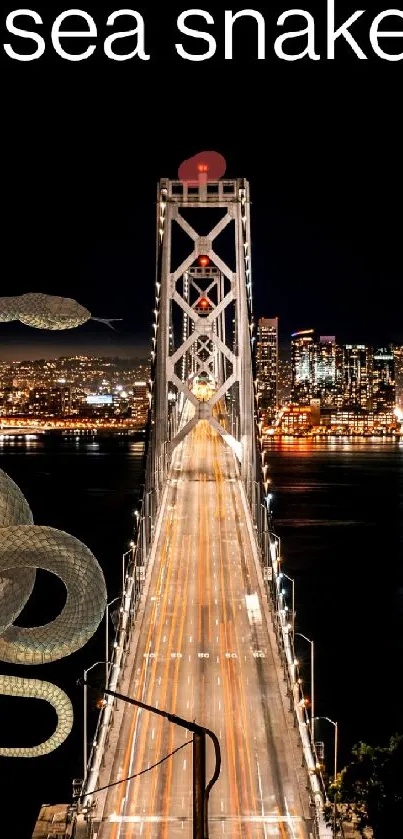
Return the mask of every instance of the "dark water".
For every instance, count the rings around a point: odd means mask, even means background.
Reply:
[[[401,701],[403,636],[403,445],[396,442],[366,442],[362,444],[340,441],[323,445],[301,440],[290,443],[273,443],[268,453],[274,496],[273,504],[277,531],[282,538],[285,572],[295,579],[296,629],[315,642],[315,715],[326,716],[339,722],[340,746],[339,765],[345,765],[351,746],[359,740],[381,743],[397,730],[403,732],[403,705]],[[308,688],[310,675],[310,645],[300,637],[297,648],[298,658],[305,661],[305,672]],[[316,733],[325,741],[329,758],[333,745],[333,727],[322,721]]]
[[[340,729],[340,765],[347,760],[350,747],[360,739],[381,742],[397,730],[403,731],[402,704],[400,700],[403,609],[403,447],[391,442],[318,444],[302,441],[291,444],[274,444],[268,452],[274,497],[273,504],[277,530],[282,538],[285,571],[296,581],[297,630],[315,641],[316,713],[338,721]],[[94,444],[90,439],[47,438],[37,442],[2,444],[0,466],[17,482],[29,501],[36,522],[63,529],[82,540],[92,550],[104,569],[110,600],[118,594],[121,577],[121,555],[130,541],[141,476],[141,446],[124,438],[106,438]],[[82,690],[75,685],[84,668],[104,657],[104,634],[102,628],[83,650],[58,663],[38,668],[11,667],[1,662],[1,672],[53,681],[69,693],[75,708],[75,724],[70,738],[54,754],[35,760],[0,759],[3,799],[18,816],[14,839],[29,839],[41,803],[71,800],[71,779],[82,776]],[[1,743],[5,745],[29,745],[48,737],[54,728],[53,714],[38,701],[0,698]],[[50,574],[41,573],[30,603],[18,622],[43,623],[56,615],[64,603],[63,588]],[[299,638],[298,657],[304,664],[309,689],[309,645]],[[323,722],[317,733],[324,739],[330,758],[333,730]],[[94,668],[93,678],[102,682],[103,668]],[[89,724],[95,726],[98,712],[92,708]]]
[[[66,531],[84,542],[100,562],[106,578],[109,600],[121,591],[122,554],[131,539],[136,505],[140,489],[143,445],[124,438],[101,438],[95,443],[88,436],[75,439],[50,436],[28,444],[3,444],[0,449],[0,466],[20,487],[30,504],[35,524],[48,525]],[[52,754],[36,759],[0,759],[1,800],[10,805],[10,813],[18,814],[17,824],[9,835],[16,839],[30,839],[35,821],[42,803],[71,801],[72,778],[82,778],[82,708],[83,702],[82,689],[75,684],[85,669],[98,660],[104,660],[104,624],[84,649],[59,662],[41,667],[17,667],[0,662],[0,673],[52,681],[66,691],[73,702],[75,717],[73,731],[65,743]],[[35,744],[49,737],[55,726],[55,714],[41,701],[0,697],[0,742],[6,746]],[[65,588],[52,574],[38,573],[33,595],[17,623],[32,625],[44,623],[56,616],[65,601]],[[89,703],[89,733],[95,729],[97,715],[95,695]],[[101,665],[92,671],[93,681],[101,683],[104,670]]]

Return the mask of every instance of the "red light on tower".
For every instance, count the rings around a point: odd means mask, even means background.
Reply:
[[[205,267],[209,265],[210,261],[209,257],[205,255],[202,255],[198,257],[198,263],[201,267]]]
[[[178,171],[178,179],[184,183],[197,185],[206,184],[211,181],[217,181],[225,174],[226,168],[226,162],[224,157],[217,151],[202,151],[190,158],[182,162]]]
[[[210,301],[207,297],[200,297],[195,306],[195,311],[204,316],[209,314],[212,311],[213,307]]]
[[[208,166],[205,162],[201,162],[197,164],[198,175],[198,179],[199,185],[205,185],[207,184],[209,167]]]

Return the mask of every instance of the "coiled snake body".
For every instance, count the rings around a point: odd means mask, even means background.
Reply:
[[[49,663],[67,656],[81,648],[94,634],[104,615],[107,597],[104,577],[98,562],[88,548],[73,536],[50,527],[34,525],[32,513],[26,500],[20,489],[6,473],[0,470],[0,659],[14,664],[29,665]],[[39,680],[0,675],[0,694],[7,695],[39,698],[48,702],[55,708],[58,718],[56,730],[45,742],[30,748],[0,748],[0,756],[17,757],[35,757],[49,753],[58,747],[69,735],[73,722],[73,712],[70,700],[61,689],[49,682]],[[43,626],[27,628],[12,625],[29,599],[35,582],[36,568],[42,568],[62,578],[67,590],[66,602],[62,611],[54,620]]]

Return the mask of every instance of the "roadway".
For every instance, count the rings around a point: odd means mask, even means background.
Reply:
[[[308,814],[307,797],[295,733],[281,695],[284,691],[272,637],[265,621],[254,558],[233,453],[206,421],[201,421],[176,449],[148,596],[131,673],[130,696],[212,728],[219,737],[222,754],[222,772],[210,795],[210,839],[225,835],[232,839],[270,837],[285,839],[309,839],[303,816]],[[97,839],[126,839],[141,836],[145,839],[192,839],[192,757],[191,734],[152,714],[124,704],[118,742],[109,779],[112,783],[151,766],[183,743],[189,743],[167,761],[136,778],[109,789]],[[213,750],[208,740],[208,779],[214,767]]]

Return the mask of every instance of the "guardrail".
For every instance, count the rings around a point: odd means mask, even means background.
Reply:
[[[330,839],[333,835],[332,829],[326,822],[324,815],[324,806],[327,801],[326,789],[312,736],[311,723],[299,673],[299,668],[294,651],[294,636],[295,603],[290,610],[280,584],[280,539],[274,532],[269,504],[262,503],[262,490],[259,482],[253,482],[247,495],[259,552],[265,586],[273,618],[273,625],[276,637],[278,650],[287,686],[287,692],[290,702],[290,710],[293,714],[294,724],[298,729],[302,747],[303,760],[308,777],[315,813],[315,839]],[[293,623],[288,622],[291,615]]]
[[[119,609],[119,619],[114,638],[106,688],[117,691],[124,669],[132,632],[136,619],[146,574],[154,527],[153,523],[157,510],[153,511],[149,492],[145,492],[137,516],[137,540],[133,546],[125,576],[123,593]],[[112,696],[104,695],[103,704],[95,731],[86,774],[83,780],[79,811],[85,814],[92,806],[92,793],[96,788],[113,721],[113,716],[117,701]]]
[[[136,620],[145,581],[155,526],[160,507],[161,497],[161,476],[166,476],[170,466],[170,458],[166,446],[157,461],[155,473],[153,469],[152,445],[146,445],[145,478],[153,474],[154,488],[148,491],[146,482],[139,510],[137,514],[136,539],[125,575],[122,596],[119,609],[119,619],[114,638],[106,687],[115,693],[119,686],[124,670],[132,633]],[[80,802],[77,812],[85,817],[93,810],[95,803],[92,797],[97,785],[113,722],[113,717],[117,702],[112,696],[105,694],[102,707],[100,711],[87,766],[87,771],[82,783]],[[183,420],[182,415],[179,420],[179,426]],[[84,829],[83,836],[87,836]]]

